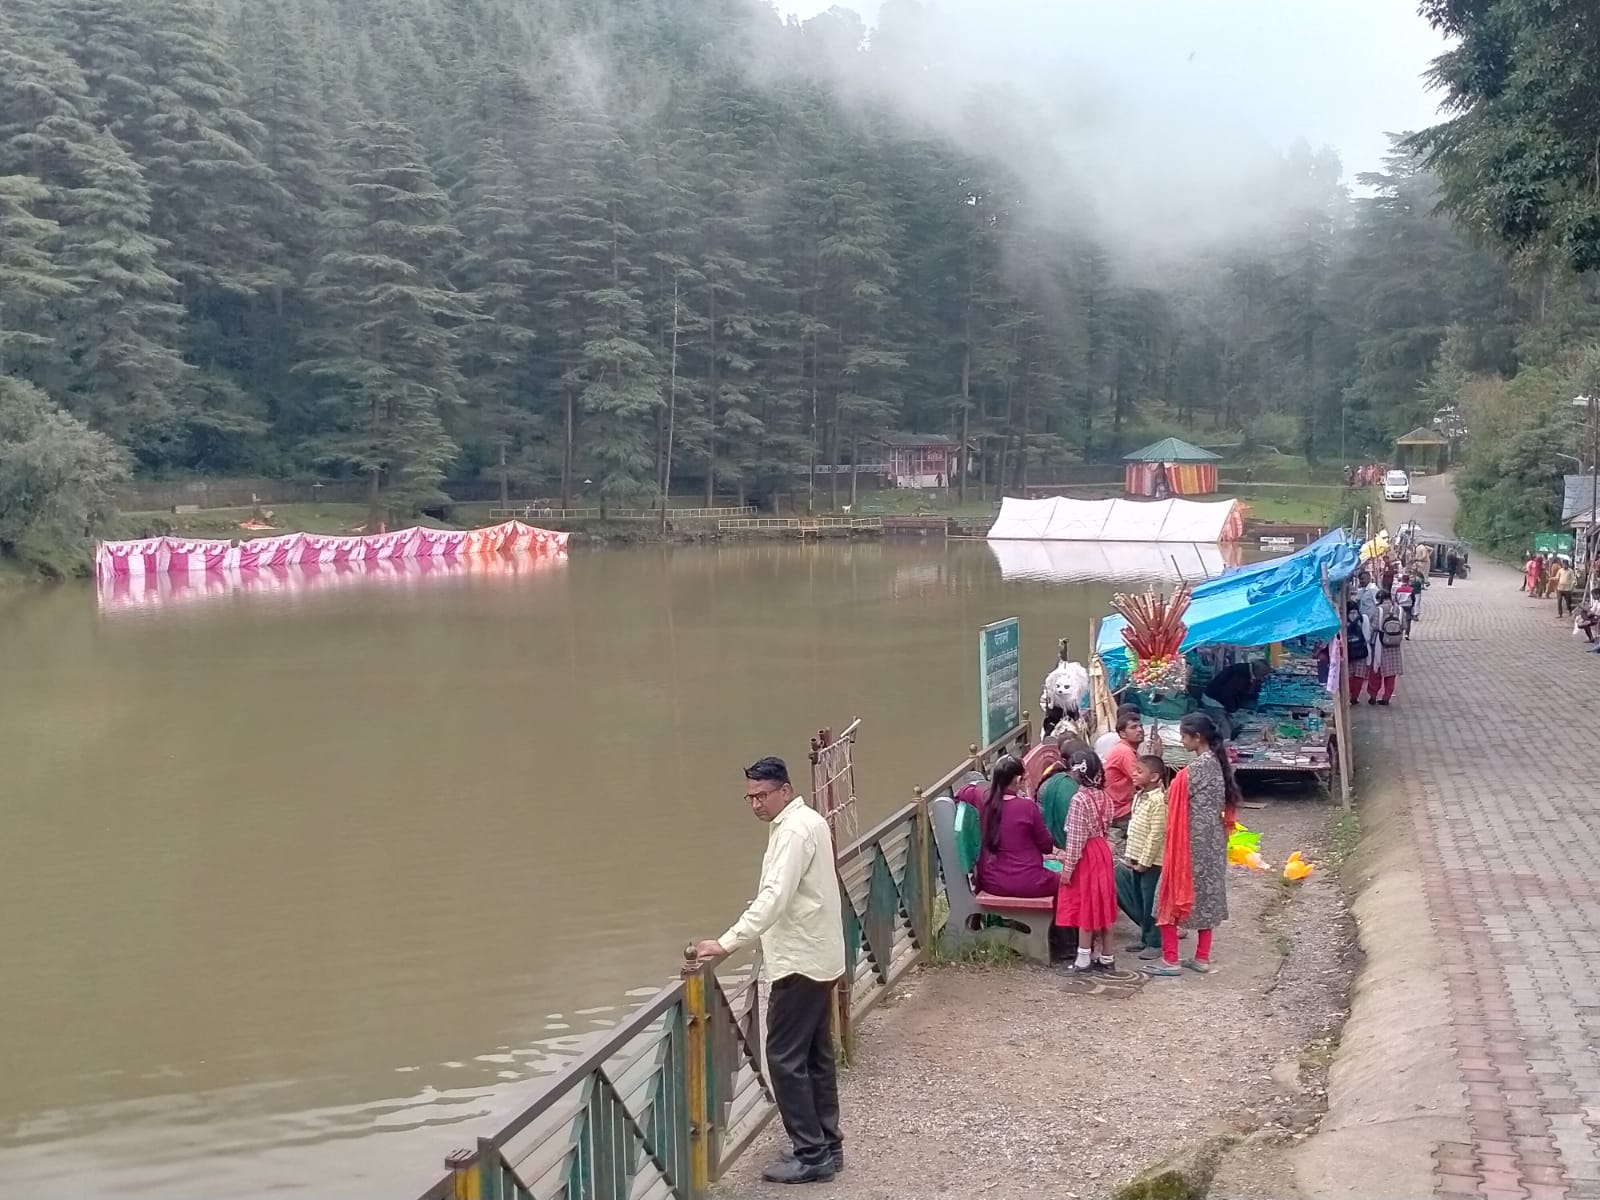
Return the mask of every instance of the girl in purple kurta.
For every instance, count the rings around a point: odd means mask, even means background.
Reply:
[[[1022,762],[1008,754],[997,761],[987,795],[981,807],[982,844],[974,873],[977,890],[995,895],[1038,898],[1055,896],[1062,876],[1045,866],[1045,856],[1055,849],[1038,804],[1028,797],[1018,796],[1015,790],[1023,774]]]

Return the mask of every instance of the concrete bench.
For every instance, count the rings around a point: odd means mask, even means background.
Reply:
[[[961,863],[955,829],[957,800],[947,794],[930,800],[929,815],[951,915],[944,936],[955,945],[981,934],[1002,940],[1032,961],[1050,964],[1050,932],[1053,925],[1055,898],[1006,897],[987,893],[974,893],[969,876]],[[1003,924],[978,929],[981,917],[997,917]]]

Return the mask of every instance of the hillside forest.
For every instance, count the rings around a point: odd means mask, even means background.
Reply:
[[[1068,464],[1106,461],[1167,432],[1240,453],[1267,446],[1324,465],[1388,455],[1391,438],[1455,408],[1516,463],[1473,464],[1493,484],[1514,473],[1527,507],[1563,434],[1553,397],[1580,384],[1600,321],[1592,258],[1564,251],[1539,229],[1502,229],[1483,208],[1483,129],[1397,139],[1383,172],[1347,179],[1334,151],[1294,144],[1253,174],[1250,226],[1177,251],[1110,233],[1074,195],[1072,164],[1042,131],[1058,118],[1023,95],[961,79],[960,64],[938,63],[949,110],[938,122],[912,112],[880,83],[919,71],[916,3],[890,0],[874,32],[845,10],[787,23],[757,0],[6,0],[0,11],[0,550],[56,573],[76,569],[122,478],[251,475],[363,480],[374,519],[399,519],[445,501],[450,481],[477,480],[510,497],[645,506],[667,493],[837,505],[840,476],[816,468],[867,460],[876,437],[937,432],[975,446],[974,484],[1012,488]],[[1433,15],[1470,43],[1473,3],[1450,3]],[[1441,84],[1469,117],[1477,100],[1441,59]]]

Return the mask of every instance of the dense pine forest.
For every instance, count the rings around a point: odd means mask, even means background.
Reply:
[[[1193,240],[1106,220],[1050,131],[1061,117],[1024,95],[962,78],[960,62],[917,62],[919,7],[895,0],[872,32],[843,10],[798,23],[753,0],[3,0],[0,4],[0,550],[55,570],[71,569],[125,476],[266,475],[364,480],[375,515],[403,516],[445,500],[448,481],[481,480],[511,496],[650,505],[665,492],[764,499],[781,491],[836,503],[831,465],[869,459],[874,437],[914,431],[965,438],[977,449],[974,482],[1010,488],[1070,463],[1107,460],[1162,433],[1334,463],[1387,454],[1389,439],[1455,405],[1489,425],[1510,410],[1546,412],[1600,323],[1591,262],[1485,226],[1461,145],[1399,140],[1383,173],[1347,179],[1333,150],[1291,146],[1251,173],[1249,222]],[[937,117],[898,92],[919,70],[942,99]],[[1548,428],[1520,449],[1541,479],[1552,466]]]

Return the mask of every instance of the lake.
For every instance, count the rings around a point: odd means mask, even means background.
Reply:
[[[857,751],[863,824],[892,810],[955,762],[977,734],[976,641],[982,624],[1021,617],[1025,703],[1032,700],[1064,634],[1085,652],[1090,620],[1107,612],[1114,575],[1162,574],[1172,553],[1194,571],[1195,548],[790,542],[576,552],[568,559],[196,582],[98,595],[88,584],[0,593],[0,759],[6,766],[0,812],[1,1173],[5,1194],[30,1197],[413,1196],[439,1175],[445,1153],[490,1131],[584,1040],[674,973],[686,941],[721,933],[752,892],[765,833],[744,804],[742,766],[767,753],[783,754],[804,789],[808,735],[863,718]]]

